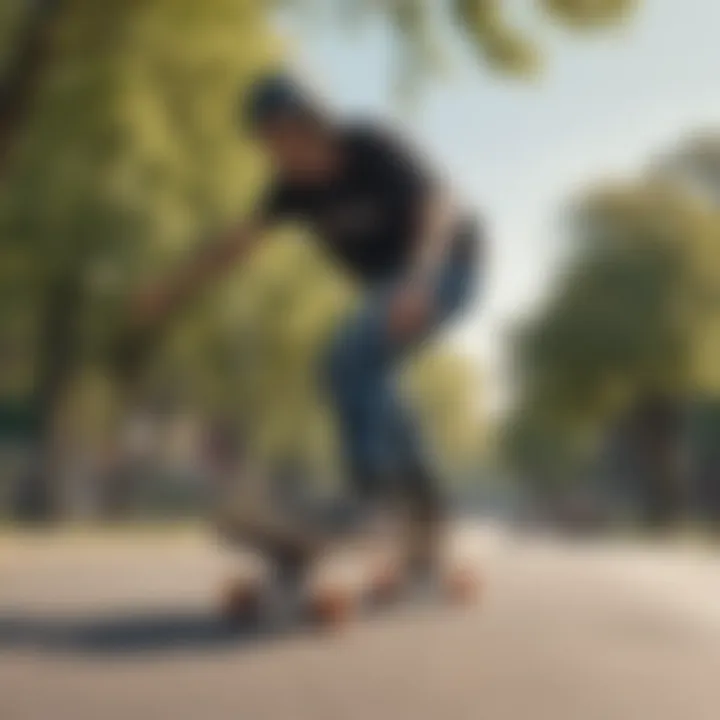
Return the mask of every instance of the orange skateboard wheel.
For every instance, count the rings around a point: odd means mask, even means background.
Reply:
[[[467,567],[458,567],[451,570],[445,580],[446,591],[450,600],[455,603],[460,604],[467,604],[475,602],[479,599],[482,589],[482,581],[477,571]]]
[[[401,593],[403,585],[403,578],[401,570],[398,564],[388,562],[382,564],[376,571],[370,581],[370,596],[372,601],[382,604],[391,602],[398,598]]]
[[[323,626],[332,627],[338,627],[347,623],[354,614],[356,604],[354,596],[348,592],[338,588],[320,591],[310,600],[312,618]]]

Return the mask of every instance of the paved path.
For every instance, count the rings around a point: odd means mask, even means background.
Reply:
[[[338,635],[325,637],[304,633],[278,638],[237,637],[227,633],[213,618],[214,595],[230,561],[198,537],[0,541],[0,719],[5,720],[150,720],[477,720],[717,720],[720,716],[720,559],[678,550],[643,550],[617,546],[573,547],[554,544],[503,542],[472,530],[462,544],[484,551],[489,585],[485,600],[477,609],[420,609],[371,619]]]

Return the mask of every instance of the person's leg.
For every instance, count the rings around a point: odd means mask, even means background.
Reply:
[[[391,301],[396,288],[392,285],[370,292],[358,310],[342,323],[327,353],[324,365],[324,378],[336,411],[344,453],[355,491],[367,494],[387,494],[398,488],[424,510],[431,512],[438,502],[439,490],[413,414],[404,404],[397,386],[397,374],[406,357],[465,305],[473,289],[475,270],[468,258],[459,253],[453,253],[446,262],[435,289],[434,309],[426,327],[413,337],[395,338],[389,334],[387,320]]]
[[[455,253],[449,257],[439,277],[435,290],[434,309],[427,325],[418,337],[391,342],[392,350],[388,371],[382,378],[385,385],[381,394],[385,406],[382,415],[383,427],[375,427],[378,434],[385,439],[390,461],[403,485],[404,492],[421,511],[433,515],[442,512],[441,490],[433,460],[433,456],[422,436],[420,425],[412,407],[405,401],[398,387],[397,371],[405,360],[425,342],[430,340],[466,306],[475,289],[476,269],[462,253]]]
[[[341,322],[326,352],[322,366],[322,380],[334,410],[340,437],[342,453],[353,492],[360,497],[368,498],[383,493],[388,479],[384,476],[384,439],[375,430],[383,423],[377,419],[386,404],[384,396],[387,355],[382,330],[386,292],[383,288],[370,293],[356,310]]]
[[[384,447],[383,457],[388,476],[392,476],[401,495],[429,507],[436,507],[441,504],[432,451],[428,447],[427,441],[414,408],[409,400],[404,397],[397,379],[402,360],[398,358],[385,377],[382,392],[383,410],[376,418],[374,430]]]

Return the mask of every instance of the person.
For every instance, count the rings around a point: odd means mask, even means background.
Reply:
[[[479,221],[456,203],[445,186],[416,150],[378,123],[338,121],[305,89],[285,74],[274,74],[255,83],[242,101],[242,120],[268,156],[274,175],[251,217],[207,248],[170,282],[140,294],[135,309],[146,321],[161,315],[198,286],[209,281],[250,250],[270,227],[286,222],[305,223],[339,267],[350,273],[361,289],[361,302],[339,325],[321,360],[320,375],[335,412],[352,495],[371,508],[399,497],[425,541],[418,544],[418,565],[427,564],[444,512],[439,485],[410,408],[405,405],[397,387],[397,372],[406,359],[467,306],[479,279],[482,244]]]

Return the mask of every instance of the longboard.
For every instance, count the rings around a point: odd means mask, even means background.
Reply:
[[[216,498],[215,526],[222,541],[235,553],[251,551],[259,561],[252,572],[238,572],[230,575],[221,588],[219,608],[224,619],[233,624],[254,624],[258,622],[309,622],[324,627],[338,627],[363,614],[393,605],[412,597],[408,574],[407,554],[410,536],[402,523],[392,523],[386,528],[358,529],[338,528],[314,503],[311,512],[294,502],[282,503],[272,491],[272,482],[263,477],[255,477],[249,468],[238,469],[238,463],[225,461],[216,465],[219,493]],[[471,602],[480,595],[481,583],[477,568],[448,552],[442,562],[437,595],[454,602]]]
[[[220,613],[228,623],[245,625],[266,622],[309,623],[313,626],[335,628],[345,625],[357,618],[416,600],[416,593],[407,579],[402,543],[395,537],[357,535],[319,536],[311,531],[307,535],[296,528],[269,527],[248,522],[225,527],[224,538],[233,548],[255,551],[264,565],[261,572],[236,574],[226,581],[220,594]],[[443,563],[432,600],[455,604],[471,604],[480,598],[482,583],[477,565],[448,556]]]
[[[221,536],[231,549],[250,550],[261,560],[262,569],[253,573],[245,572],[230,578],[222,589],[220,608],[224,618],[233,623],[258,622],[278,612],[278,604],[286,606],[279,612],[285,618],[327,626],[342,625],[365,609],[389,603],[399,593],[402,582],[402,564],[397,544],[389,539],[349,533],[323,533],[293,525],[264,524],[255,519],[221,527]]]

